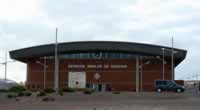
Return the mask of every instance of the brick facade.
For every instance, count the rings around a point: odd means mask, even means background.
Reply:
[[[82,71],[86,72],[86,82],[88,83],[105,84],[109,84],[111,85],[111,89],[115,91],[136,91],[136,61],[135,59],[123,60],[82,60],[78,59],[80,60],[60,60],[59,63],[59,84],[60,88],[67,87],[68,77],[68,72],[82,72]],[[139,88],[143,91],[153,91],[154,80],[158,79],[162,79],[162,61],[158,60],[154,60],[156,61],[151,61],[151,63],[147,65],[144,65],[142,69],[142,76],[140,71],[140,80],[142,77],[142,83],[139,84],[143,86]],[[44,73],[43,66],[36,63],[37,59],[33,60],[30,60],[27,64],[27,79],[26,83],[27,87],[31,90],[34,90],[43,89],[44,85],[43,83],[44,81]],[[54,74],[54,60],[47,60],[47,64],[48,66],[46,74],[46,88],[53,88]],[[165,79],[171,79],[171,64],[169,61],[165,66]],[[83,65],[86,67],[71,67],[68,65]],[[99,73],[100,77],[99,79],[95,79],[94,76],[95,73]],[[89,66],[93,66],[96,65],[96,67],[91,67]],[[142,65],[141,61],[139,65]],[[121,65],[122,67],[119,66]]]

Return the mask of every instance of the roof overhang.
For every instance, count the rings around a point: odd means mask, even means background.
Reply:
[[[155,56],[162,56],[163,52],[162,49],[164,48],[168,51],[165,51],[165,56],[166,58],[170,58],[171,56],[171,49],[173,48],[163,46],[148,44],[137,43],[127,42],[107,41],[82,41],[80,42],[73,42],[59,43],[58,48],[58,53],[60,54],[65,53],[69,53],[88,52],[96,52],[100,51],[113,52],[122,52],[138,54],[142,55]],[[26,48],[21,49],[17,50],[10,51],[10,57],[15,60],[21,61],[22,62],[26,62],[30,59],[46,56],[50,56],[54,55],[55,45],[56,44],[49,44],[47,45],[43,45]],[[186,50],[180,49],[175,49],[173,50],[177,53],[175,55],[174,53],[174,58],[177,64],[178,64],[185,59],[187,52]]]

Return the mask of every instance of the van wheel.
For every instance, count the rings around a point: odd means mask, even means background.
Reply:
[[[181,89],[177,89],[177,90],[175,91],[179,93],[183,91]]]
[[[157,90],[158,93],[161,93],[162,91],[159,87]]]

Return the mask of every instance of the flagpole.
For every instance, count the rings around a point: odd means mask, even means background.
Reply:
[[[7,80],[7,51],[5,54],[5,80]]]
[[[171,40],[172,45],[171,56],[171,61],[172,59],[171,64],[171,69],[172,69],[171,71],[172,75],[171,73],[172,77],[172,81],[173,80],[175,79],[174,72],[174,39],[172,35],[172,42]]]

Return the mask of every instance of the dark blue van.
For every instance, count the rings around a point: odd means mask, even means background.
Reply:
[[[184,86],[178,84],[174,81],[170,80],[155,80],[155,85],[154,83],[155,87],[155,91],[159,92],[166,91],[171,91],[180,92],[178,93],[183,92],[184,92],[185,89]]]

